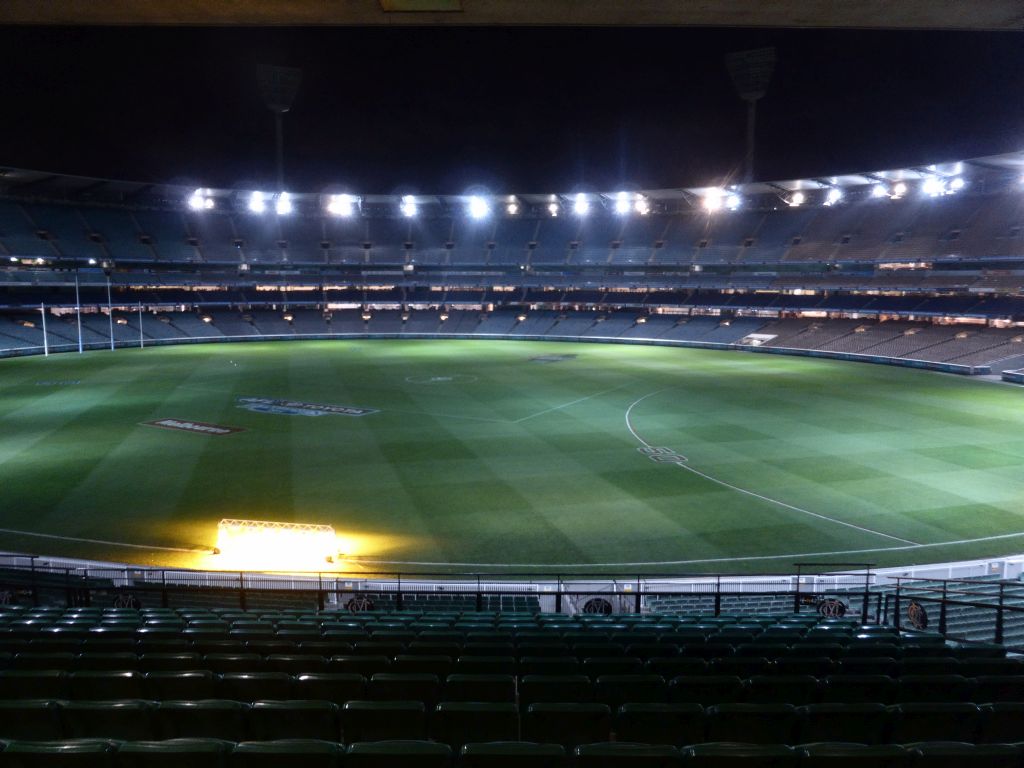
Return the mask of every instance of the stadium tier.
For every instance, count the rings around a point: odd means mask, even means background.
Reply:
[[[293,192],[291,214],[249,211],[247,190],[212,190],[83,179],[6,168],[0,189],[0,354],[209,339],[324,337],[355,334],[497,336],[719,345],[909,361],[964,373],[995,373],[1021,366],[1024,341],[1024,195],[1020,182],[1021,154],[920,168],[846,175],[826,181],[785,181],[728,187],[589,194],[587,215],[573,212],[575,195],[418,196],[415,216],[404,216],[398,197],[350,195],[340,209],[334,196]],[[67,311],[84,306],[81,323]]]

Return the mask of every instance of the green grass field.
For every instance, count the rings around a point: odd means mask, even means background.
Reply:
[[[221,517],[331,524],[349,540],[352,570],[483,570],[490,566],[609,572],[783,571],[799,560],[909,564],[1015,553],[1024,550],[1024,392],[1015,387],[901,368],[778,356],[639,346],[518,342],[384,340],[201,345],[0,360],[0,523],[5,550],[154,564],[217,566],[191,550],[212,547]],[[239,407],[239,397],[260,397],[379,409],[373,414],[306,416],[256,412]],[[245,429],[231,435],[211,436],[142,425],[166,417]],[[688,459],[681,464],[657,461],[640,448],[667,448]],[[532,360],[543,355],[574,356],[553,363]]]

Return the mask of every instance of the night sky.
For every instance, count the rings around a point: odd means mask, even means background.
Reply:
[[[475,186],[495,191],[537,192],[704,185],[738,178],[743,155],[745,110],[723,65],[726,52],[767,45],[777,47],[778,66],[759,113],[757,179],[791,178],[919,164],[1024,149],[1024,39],[1019,34],[716,30],[700,29],[130,29],[0,28],[0,165],[104,177],[223,186],[261,186],[274,178],[273,119],[262,103],[255,78],[258,63],[298,66],[306,73],[292,111],[285,118],[287,188],[312,192],[337,183],[357,193],[426,192],[459,193]]]

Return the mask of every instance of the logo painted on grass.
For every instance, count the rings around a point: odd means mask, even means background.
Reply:
[[[548,354],[531,357],[529,361],[539,363],[550,363],[561,362],[571,360],[576,358],[577,354]]]
[[[154,421],[144,422],[143,425],[217,436],[230,434],[245,431],[243,428],[231,427],[200,422],[166,418]]]
[[[240,397],[237,402],[239,407],[253,412],[270,413],[280,415],[307,416],[340,415],[357,417],[380,412],[376,409],[326,404],[319,404],[297,401],[255,397]]]
[[[686,462],[687,458],[678,453],[673,449],[666,447],[643,446],[637,449],[638,451],[657,463],[676,464],[681,464]]]

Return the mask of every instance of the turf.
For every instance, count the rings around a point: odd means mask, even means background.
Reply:
[[[520,342],[377,340],[201,345],[0,360],[0,517],[4,549],[149,564],[215,566],[186,550],[212,546],[217,523],[223,516],[331,524],[349,538],[353,570],[479,570],[493,563],[510,569],[641,572],[782,571],[801,560],[907,564],[1000,555],[1024,550],[1024,393],[1020,388],[915,370],[801,358],[658,347]],[[237,398],[252,396],[379,409],[371,415],[304,417],[239,409]],[[208,436],[142,425],[161,418],[202,421],[246,430],[226,436]],[[683,454],[686,467],[657,462],[638,450],[647,445]],[[574,355],[555,363],[531,360],[542,355]],[[67,539],[31,537],[13,531],[58,535]]]

